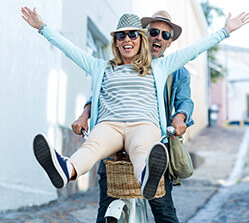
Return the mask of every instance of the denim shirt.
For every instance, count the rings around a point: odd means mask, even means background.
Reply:
[[[193,108],[194,108],[194,104],[191,98],[190,80],[190,76],[188,71],[187,69],[183,67],[173,73],[171,91],[171,113],[173,109],[173,107],[175,108],[175,112],[171,117],[170,121],[171,123],[173,119],[177,114],[181,113],[184,114],[186,118],[185,120],[185,124],[189,127],[194,124],[194,122],[192,118]],[[167,99],[168,101],[167,94],[167,87],[166,89],[167,84],[165,85],[164,94],[164,99],[166,107],[167,105]],[[168,111],[166,108],[166,117],[168,121]],[[171,124],[169,123],[168,123],[169,126]]]

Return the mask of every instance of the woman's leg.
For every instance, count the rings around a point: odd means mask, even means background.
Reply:
[[[150,200],[155,197],[160,180],[163,176],[168,166],[168,154],[167,149],[164,144],[160,142],[161,130],[152,123],[144,123],[138,124],[132,127],[127,135],[127,139],[125,142],[125,147],[129,155],[134,168],[134,173],[136,177],[141,184],[141,194],[145,199]]]
[[[74,179],[78,176],[85,173],[90,170],[93,165],[99,160],[107,157],[122,149],[123,147],[123,135],[120,129],[122,129],[122,123],[118,123],[119,125],[112,124],[112,122],[104,122],[97,125],[92,131],[89,138],[72,156],[71,160],[59,154],[49,143],[45,136],[39,133],[34,139],[33,144],[34,153],[37,160],[42,167],[48,175],[52,183],[55,187],[59,189],[65,187],[69,181]],[[74,174],[76,170],[77,174]]]
[[[122,127],[123,123],[111,122],[101,122],[94,127],[91,132],[86,142],[72,155],[70,159],[77,173],[77,176],[87,173],[98,160],[103,159],[110,156],[110,155],[114,154],[123,148],[123,140]]]
[[[151,122],[138,122],[134,123],[127,123],[127,128],[125,140],[125,149],[127,152],[133,165],[134,169],[134,173],[136,177],[140,182],[141,179],[141,173],[145,166],[145,161],[149,151],[152,145],[159,141],[161,136],[161,131],[156,125]]]

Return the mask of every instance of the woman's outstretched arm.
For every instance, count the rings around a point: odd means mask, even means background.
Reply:
[[[57,32],[53,30],[44,23],[40,15],[39,15],[34,7],[33,11],[27,7],[25,7],[21,9],[22,15],[23,13],[22,18],[31,26],[36,29],[39,29],[39,33],[43,35],[49,42],[58,48],[63,52],[64,52],[66,56],[72,60],[79,66],[89,74],[91,75],[95,72],[96,68],[101,66],[102,68],[106,63],[106,61],[99,59],[96,58],[86,52],[73,44],[73,43],[61,35]]]

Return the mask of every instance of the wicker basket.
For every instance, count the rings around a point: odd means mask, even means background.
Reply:
[[[108,188],[107,195],[111,197],[125,199],[125,198],[129,199],[134,198],[142,198],[141,193],[141,185],[138,181],[134,175],[133,166],[131,162],[129,160],[125,161],[126,160],[118,161],[114,159],[110,160],[106,160],[104,161],[106,166],[107,178],[107,184]],[[157,191],[156,198],[161,197],[165,195],[164,181],[163,177],[162,180],[161,180]]]

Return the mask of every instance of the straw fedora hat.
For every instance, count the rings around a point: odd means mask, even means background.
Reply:
[[[137,15],[133,14],[130,14],[126,13],[122,15],[118,22],[116,30],[113,31],[109,34],[112,36],[114,36],[114,33],[122,31],[131,30],[136,30],[141,31],[147,33],[147,29],[146,28],[142,28],[141,20],[140,19]]]
[[[168,12],[161,10],[152,15],[152,17],[144,17],[141,19],[142,27],[145,28],[149,23],[158,21],[162,21],[166,23],[172,27],[173,31],[173,41],[177,39],[180,35],[182,31],[182,28],[179,26],[171,22],[172,19],[171,18]]]

